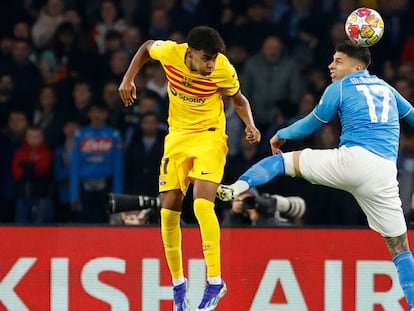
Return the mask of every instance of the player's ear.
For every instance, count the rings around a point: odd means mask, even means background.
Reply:
[[[186,53],[187,57],[192,58],[192,49],[191,48],[187,48],[187,49]]]
[[[364,67],[361,63],[357,63],[356,66],[356,70],[359,71],[365,69],[365,65]]]

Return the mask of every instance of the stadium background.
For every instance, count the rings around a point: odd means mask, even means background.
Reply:
[[[106,310],[112,305],[112,310],[155,310],[151,305],[145,307],[145,299],[155,300],[150,289],[169,284],[158,230],[152,227],[128,228],[114,226],[110,228],[80,225],[66,213],[61,216],[60,203],[52,192],[55,218],[41,226],[27,227],[14,226],[14,212],[16,197],[12,191],[15,181],[4,173],[10,169],[7,120],[12,110],[24,111],[31,125],[44,126],[52,152],[64,143],[62,129],[67,119],[77,119],[82,126],[86,121],[76,108],[77,86],[86,84],[90,91],[88,106],[93,102],[105,103],[103,91],[108,83],[119,84],[126,65],[140,43],[149,38],[183,40],[191,26],[206,24],[217,28],[225,39],[228,55],[237,69],[243,85],[244,65],[261,50],[263,40],[269,35],[278,36],[284,46],[284,55],[292,60],[299,73],[304,95],[309,94],[317,98],[329,82],[326,69],[336,40],[344,40],[343,22],[350,11],[364,5],[377,9],[384,18],[386,30],[383,39],[371,49],[373,56],[371,71],[397,87],[402,79],[406,82],[405,96],[412,102],[414,73],[413,5],[409,0],[389,1],[309,0],[225,1],[189,1],[167,0],[151,1],[5,0],[0,3],[0,123],[1,186],[0,309],[25,310],[18,300],[22,299],[29,310]],[[306,200],[308,208],[303,224],[306,228],[279,229],[223,229],[223,257],[230,291],[221,308],[235,310],[340,310],[337,303],[342,300],[342,310],[406,310],[396,305],[402,296],[393,270],[388,268],[389,256],[380,238],[366,229],[350,229],[366,224],[353,199],[344,193],[286,178],[279,178],[259,190],[266,192],[301,196]],[[195,222],[190,208],[186,208],[184,238],[186,262],[193,262],[197,271],[201,256],[198,233],[192,228]],[[261,124],[264,134],[279,124],[281,114],[290,121],[300,116],[299,100],[285,99],[275,100],[275,123]],[[51,124],[38,117],[40,94],[51,85],[56,92],[58,118]],[[140,114],[138,110],[123,111],[119,108],[110,107],[111,114],[108,122],[127,138],[127,124],[133,127]],[[406,192],[405,209],[410,213],[413,173],[406,165],[400,165],[401,189]],[[249,161],[234,161],[243,147],[236,135],[230,131],[229,138],[235,140],[233,157],[227,163],[236,163],[225,177],[230,181]],[[149,82],[155,80],[156,65],[150,64],[137,79],[139,89],[147,95]],[[25,41],[30,48],[27,58],[29,69],[25,70],[16,65],[15,45]],[[413,133],[404,128],[401,158],[410,163],[414,153],[410,143]],[[109,3],[117,13],[112,28],[103,23],[101,8]],[[263,280],[266,270],[282,264],[285,272],[279,285],[273,278]],[[143,277],[144,265],[148,261],[152,269],[159,264],[161,273],[148,284]],[[323,134],[319,131],[315,136],[288,147],[321,146]],[[297,289],[289,273],[290,263],[303,294],[306,307],[300,306]],[[75,33],[75,44],[67,46],[57,39],[57,34]],[[171,309],[171,296],[160,290],[160,310]],[[157,98],[157,113],[164,127],[166,109],[162,98]],[[266,155],[266,139],[251,161]],[[223,217],[229,206],[218,205],[219,216]],[[126,189],[125,193],[140,194],[142,189]],[[57,180],[50,180],[51,190],[56,191]],[[203,278],[196,274],[191,278],[195,284]],[[146,189],[148,195],[155,195],[157,189]],[[258,291],[260,280],[265,288],[263,292]],[[121,291],[112,290],[101,284],[108,284]],[[338,281],[337,275],[342,275],[343,284]],[[36,297],[30,293],[34,290],[40,292]],[[93,285],[84,287],[89,278]],[[13,83],[4,83],[10,76]],[[100,268],[105,272],[97,277]],[[194,291],[192,298],[200,294]]]

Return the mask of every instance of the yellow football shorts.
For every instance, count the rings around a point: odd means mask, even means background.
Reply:
[[[185,195],[189,185],[194,179],[197,179],[220,183],[222,179],[228,150],[227,143],[227,136],[220,130],[212,130],[214,129],[201,132],[176,132],[170,133],[166,136],[164,146],[164,154],[160,165],[159,188],[160,192],[177,189],[181,189],[182,193]]]

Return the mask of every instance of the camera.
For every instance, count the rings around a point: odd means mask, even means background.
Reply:
[[[158,212],[161,207],[161,201],[159,197],[154,197],[143,195],[136,195],[120,194],[108,193],[108,204],[107,209],[110,214],[133,211],[151,209]]]
[[[248,209],[255,209],[261,214],[265,216],[270,216],[280,218],[286,218],[290,219],[299,218],[303,216],[306,210],[306,204],[304,200],[300,197],[295,196],[287,197],[282,196],[278,195],[272,195],[265,193],[258,196],[250,196],[243,199],[243,208]]]

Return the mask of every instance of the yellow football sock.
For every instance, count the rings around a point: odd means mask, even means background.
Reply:
[[[220,248],[220,228],[218,220],[214,210],[214,203],[203,198],[199,198],[194,201],[194,212],[199,224],[201,233],[203,248],[204,258],[206,263],[207,269],[207,276],[210,277],[221,276]]]
[[[170,210],[162,207],[161,212],[161,230],[162,238],[164,246],[165,254],[168,265],[171,275],[173,279],[177,279],[183,277],[183,267],[182,258],[181,241],[181,237],[180,218],[181,212]]]

